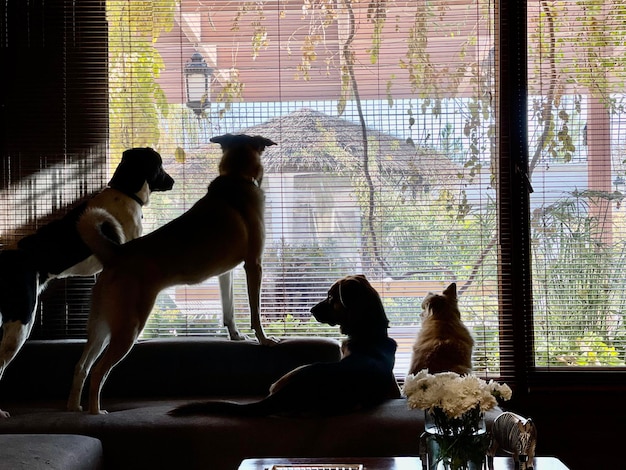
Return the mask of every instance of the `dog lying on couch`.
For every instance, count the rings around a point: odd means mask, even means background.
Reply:
[[[163,168],[161,155],[151,148],[132,148],[124,152],[120,163],[115,171],[107,188],[77,206],[60,219],[43,226],[35,233],[25,237],[18,242],[16,249],[8,249],[0,252],[0,317],[3,330],[0,345],[0,380],[5,369],[17,354],[30,334],[40,295],[50,281],[56,278],[94,275],[103,268],[100,263],[80,237],[76,229],[77,220],[87,210],[97,208],[106,212],[119,229],[109,232],[120,243],[139,237],[142,233],[142,206],[147,205],[151,192],[171,190],[175,181]],[[9,414],[0,410],[0,418],[7,418]]]
[[[343,277],[332,285],[326,298],[311,309],[311,313],[318,321],[332,326],[339,325],[342,333],[348,336],[342,345],[342,359],[338,362],[326,363],[322,362],[301,366],[286,374],[271,386],[269,395],[263,400],[246,404],[224,401],[213,401],[190,403],[175,408],[168,414],[175,416],[205,414],[266,415],[277,414],[300,415],[336,415],[372,407],[389,398],[400,398],[400,392],[393,373],[397,343],[387,335],[389,323],[379,295],[363,275]]]

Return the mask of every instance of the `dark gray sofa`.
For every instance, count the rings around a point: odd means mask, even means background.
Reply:
[[[157,469],[161,468],[235,470],[243,458],[262,457],[318,457],[418,455],[419,437],[424,427],[422,411],[408,409],[404,399],[392,399],[373,409],[335,417],[312,418],[260,417],[251,418],[218,416],[173,418],[167,415],[168,410],[191,399],[215,397],[246,401],[264,396],[271,383],[286,372],[302,364],[340,359],[340,348],[336,341],[325,338],[287,338],[274,347],[263,347],[254,342],[233,342],[223,339],[189,338],[140,341],[125,360],[113,370],[103,390],[102,406],[109,411],[109,415],[93,416],[86,413],[71,413],[64,410],[74,366],[82,351],[82,341],[32,341],[27,343],[0,383],[0,407],[12,413],[11,419],[0,420],[0,462],[5,460],[1,435],[33,434],[33,441],[45,435],[76,435],[97,438],[102,444],[104,469]],[[100,466],[96,458],[93,468]]]
[[[0,439],[0,470],[88,470],[101,469],[103,465],[103,455],[102,444],[98,439],[82,435],[50,434],[1,434]]]

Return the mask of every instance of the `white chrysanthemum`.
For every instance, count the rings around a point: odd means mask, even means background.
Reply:
[[[406,376],[403,392],[406,397],[410,408],[418,408],[431,411],[436,408],[441,409],[448,417],[458,418],[470,410],[479,407],[481,411],[486,411],[496,406],[498,397],[507,401],[511,396],[511,389],[505,384],[498,384],[492,380],[488,383],[473,375],[462,376],[453,372],[449,372],[434,374],[429,374],[427,370],[421,370],[418,374]]]
[[[510,388],[507,384],[500,384],[491,380],[488,385],[490,389],[491,394],[504,400],[508,400],[512,397],[512,392]]]

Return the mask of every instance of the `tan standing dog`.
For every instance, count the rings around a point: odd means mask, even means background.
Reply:
[[[79,231],[87,244],[101,260],[104,268],[93,289],[91,311],[88,324],[88,340],[81,358],[76,366],[68,404],[68,410],[79,411],[83,386],[90,371],[98,357],[102,355],[91,373],[89,395],[89,413],[94,414],[107,413],[100,408],[100,394],[103,384],[112,368],[127,355],[145,325],[158,294],[163,289],[174,285],[199,283],[210,277],[224,275],[243,262],[246,274],[252,327],[260,344],[273,344],[276,340],[266,337],[261,325],[259,308],[262,268],[261,264],[265,238],[264,223],[264,194],[260,187],[263,175],[261,155],[266,146],[275,145],[271,140],[259,136],[235,135],[228,134],[210,139],[222,146],[223,154],[219,167],[219,176],[212,181],[205,196],[184,214],[146,236],[120,246],[105,235],[108,224],[106,213],[95,210],[86,213],[79,222]]]
[[[422,325],[413,347],[413,354],[409,374],[415,374],[424,369],[428,369],[430,374],[451,371],[460,374],[470,373],[472,369],[472,353],[474,341],[467,327],[463,324],[458,306],[456,284],[452,283],[440,294],[429,293],[425,298],[422,304]]]

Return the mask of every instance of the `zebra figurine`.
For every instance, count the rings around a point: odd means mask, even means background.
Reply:
[[[532,470],[536,444],[537,434],[535,424],[530,418],[526,418],[511,412],[502,412],[494,421],[491,432],[492,440],[490,447],[487,451],[489,470],[493,470],[493,459],[499,447],[507,453],[512,454],[516,470]]]

